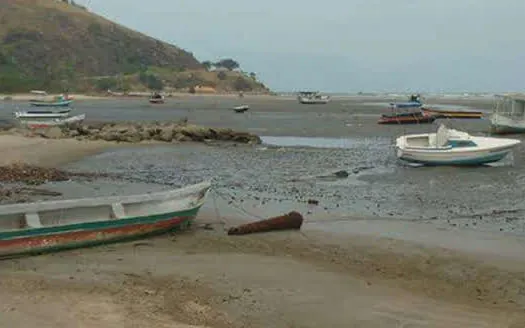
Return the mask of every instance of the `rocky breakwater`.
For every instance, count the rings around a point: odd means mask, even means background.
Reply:
[[[7,131],[10,133],[33,137],[40,137],[53,139],[72,138],[80,140],[102,140],[110,142],[115,142],[138,143],[142,141],[177,142],[189,142],[225,141],[246,144],[260,144],[261,140],[258,136],[250,133],[237,131],[227,128],[213,128],[190,124],[184,122],[140,122],[142,123],[118,122],[86,123],[57,127],[41,128],[29,130],[24,128],[12,128]]]

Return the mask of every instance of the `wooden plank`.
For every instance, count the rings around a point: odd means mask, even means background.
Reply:
[[[40,221],[39,215],[36,213],[26,213],[25,216],[26,223],[28,227],[33,228],[41,228],[43,227]]]
[[[114,217],[114,218],[119,219],[125,217],[125,211],[123,205],[120,203],[114,203],[111,205]]]

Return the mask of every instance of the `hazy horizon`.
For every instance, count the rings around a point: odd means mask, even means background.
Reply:
[[[178,0],[125,1],[77,0],[92,11],[126,26],[190,51],[201,61],[233,58],[239,62],[243,70],[254,73],[273,90],[285,92],[306,89],[338,93],[373,92],[420,92],[424,93],[493,92],[519,91],[523,89],[525,50],[522,33],[525,23],[520,16],[525,10],[525,1],[505,0],[499,3],[486,0],[444,0],[439,2],[404,0],[379,1],[349,0],[330,0],[310,6],[298,1],[284,1],[269,0],[263,3],[251,3],[238,0],[190,2]]]

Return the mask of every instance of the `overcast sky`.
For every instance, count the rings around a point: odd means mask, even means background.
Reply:
[[[319,1],[297,0],[266,0],[262,1],[242,0],[76,0],[80,3],[87,4],[90,10],[122,24],[190,51],[201,61],[230,57],[236,59],[245,71],[253,71],[274,90],[291,91],[302,89],[314,89],[330,92],[386,91],[439,92],[519,91],[525,88],[525,0],[329,0]]]

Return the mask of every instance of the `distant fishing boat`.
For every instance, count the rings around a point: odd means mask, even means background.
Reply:
[[[237,106],[233,108],[234,111],[238,113],[242,113],[245,112],[251,108],[247,105],[239,105],[241,106]]]
[[[82,122],[85,118],[86,114],[82,114],[78,115],[65,118],[43,119],[39,120],[39,119],[28,120],[24,119],[19,119],[20,124],[27,127],[32,128],[46,128],[56,126],[61,126],[74,123],[78,123]]]
[[[398,109],[415,108],[419,108],[424,104],[422,104],[420,95],[411,95],[408,102],[396,103],[390,103],[390,107],[393,109]]]
[[[330,97],[325,95],[321,95],[318,91],[300,91],[297,97],[299,103],[304,104],[327,104],[331,99]]]
[[[505,95],[497,95],[495,105],[490,119],[491,125],[490,129],[492,133],[497,134],[525,133],[525,95],[521,94],[507,94]]]
[[[62,95],[58,95],[60,96],[55,97],[51,100],[38,99],[34,99],[30,100],[30,104],[31,106],[40,107],[68,107],[73,101],[72,97]]]
[[[149,102],[153,104],[162,104],[166,101],[165,100],[164,96],[158,93],[155,93],[149,98]]]
[[[479,111],[465,110],[449,110],[434,108],[422,107],[421,110],[424,113],[428,115],[433,115],[439,118],[446,118],[467,119],[479,119],[483,117],[483,112]]]
[[[0,258],[4,259],[28,255],[35,255],[49,252],[100,245],[143,238],[185,228],[190,225],[205,201],[210,185],[209,181],[173,190],[129,196],[120,196],[74,199],[9,205],[0,206]]]

